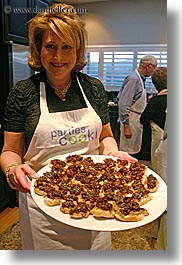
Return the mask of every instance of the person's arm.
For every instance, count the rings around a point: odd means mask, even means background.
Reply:
[[[102,130],[100,137],[100,154],[105,155],[109,155],[114,156],[119,158],[128,160],[130,162],[134,162],[138,160],[134,158],[127,153],[122,151],[119,151],[118,148],[117,144],[113,136],[112,129],[111,131],[110,123],[105,124],[107,125],[103,125]]]
[[[130,137],[131,139],[132,135],[130,128],[129,121],[129,115],[131,107],[133,103],[134,98],[136,91],[137,80],[133,79],[130,79],[126,84],[121,94],[118,104],[119,115],[120,123],[123,123],[124,127],[124,133],[125,137],[129,139]]]
[[[128,81],[123,89],[118,102],[119,116],[120,122],[126,124],[130,123],[129,122],[129,115],[131,107],[133,103],[134,98],[136,91],[137,81],[136,79],[132,79]]]
[[[27,177],[27,175],[31,178],[35,178],[37,177],[36,172],[32,169],[26,164],[22,164],[22,157],[24,142],[24,134],[22,133],[18,133],[4,131],[4,144],[1,155],[0,160],[1,168],[5,175],[6,175],[7,181],[10,187],[14,189],[16,189],[22,192],[29,192],[30,190],[30,182]]]

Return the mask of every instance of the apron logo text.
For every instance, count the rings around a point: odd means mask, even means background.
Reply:
[[[53,144],[58,144],[62,146],[66,146],[68,144],[75,145],[73,144],[80,143],[85,143],[85,142],[94,140],[94,132],[91,132],[90,129],[85,130],[87,129],[84,127],[80,127],[82,128],[70,128],[66,130],[63,130],[51,131],[51,140],[55,143]]]

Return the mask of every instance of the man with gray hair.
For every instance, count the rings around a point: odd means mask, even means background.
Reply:
[[[140,122],[140,116],[146,106],[147,102],[145,86],[145,78],[151,76],[157,66],[157,59],[151,55],[147,55],[140,59],[139,67],[125,78],[120,91],[118,95],[118,107],[120,127],[120,150],[127,152],[138,159],[137,155],[141,149],[143,128]]]

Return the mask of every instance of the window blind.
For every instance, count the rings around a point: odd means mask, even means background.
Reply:
[[[140,59],[144,56],[150,54],[156,57],[158,62],[158,66],[167,66],[167,45],[121,45],[117,46],[114,45],[110,46],[88,46],[87,49],[86,58],[88,63],[87,64],[82,71],[83,72],[100,79],[104,85],[105,89],[113,91],[119,91],[123,81],[126,76],[138,67]],[[148,92],[155,92],[155,89],[152,83],[151,77],[146,79],[146,88]]]

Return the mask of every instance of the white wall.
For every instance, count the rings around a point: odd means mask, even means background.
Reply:
[[[78,7],[87,8],[87,13],[81,15],[82,19],[86,22],[86,26],[88,33],[88,45],[104,45],[127,44],[167,44],[167,0],[124,0],[113,0],[115,1],[110,1],[94,3],[84,3],[77,5],[73,6]]]

